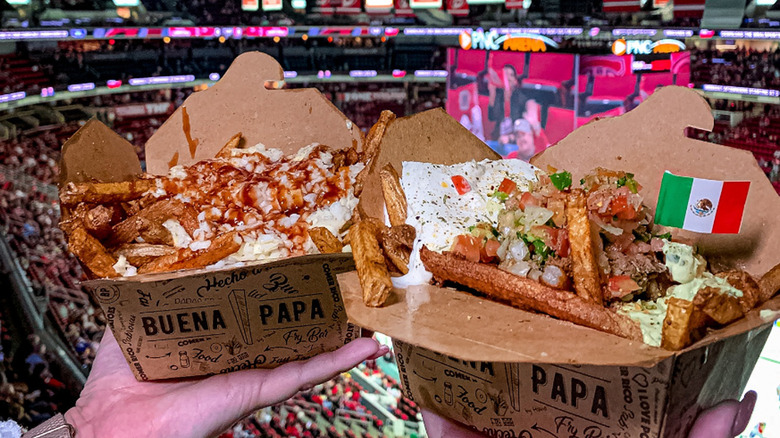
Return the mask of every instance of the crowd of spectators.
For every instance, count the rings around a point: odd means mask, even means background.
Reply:
[[[344,373],[329,381],[298,394],[283,403],[260,410],[220,436],[220,438],[248,438],[252,437],[277,438],[384,438],[387,425],[364,403],[363,398],[366,391],[349,373]],[[396,400],[388,406],[384,406],[395,418],[405,422],[418,423],[421,419],[419,408],[414,402],[402,396],[397,381],[384,373],[375,361],[366,361],[350,373],[361,372],[390,394]]]
[[[729,101],[718,101],[713,103],[713,107],[718,109],[745,113],[745,118],[735,125],[725,122],[717,122],[712,132],[697,130],[692,131],[692,137],[715,143],[751,151],[756,158],[759,165],[766,174],[770,181],[780,194],[780,139],[780,106],[774,105],[768,105],[758,109],[754,103],[741,102],[737,105]]]
[[[0,313],[0,336],[2,336],[2,347],[0,347],[0,420],[11,419],[25,427],[32,427],[50,418],[63,407],[68,407],[69,396],[64,384],[53,376],[50,366],[52,359],[45,346],[37,335],[29,335],[14,351],[11,337],[3,319],[4,314]]]
[[[67,342],[83,368],[88,370],[94,358],[105,324],[104,316],[90,302],[87,294],[78,283],[83,277],[83,272],[77,260],[67,250],[65,235],[58,227],[59,212],[55,203],[50,197],[40,192],[34,187],[16,187],[13,181],[4,181],[0,191],[0,226],[9,246],[14,252],[20,265],[26,272],[32,286],[34,295],[48,300],[48,308],[62,336]]]
[[[699,86],[703,84],[713,84],[768,89],[780,89],[780,51],[777,47],[767,50],[760,50],[742,47],[732,51],[721,51],[710,49],[692,51],[692,58],[695,58],[692,70],[692,81]]]

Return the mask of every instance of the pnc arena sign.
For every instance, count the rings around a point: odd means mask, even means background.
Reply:
[[[525,52],[545,52],[550,48],[558,48],[558,44],[548,37],[541,35],[524,33],[508,34],[500,34],[494,30],[486,31],[478,29],[473,31],[469,30],[465,31],[459,35],[459,46],[465,50],[487,50],[492,51],[499,50]]]
[[[669,39],[663,39],[658,41],[644,40],[626,40],[621,38],[613,42],[612,47],[612,53],[619,56],[626,55],[647,55],[657,53],[675,53],[685,50],[685,44],[679,40]]]

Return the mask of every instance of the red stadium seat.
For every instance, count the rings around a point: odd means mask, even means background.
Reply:
[[[547,121],[544,129],[550,143],[554,144],[561,140],[574,130],[574,110],[555,107],[550,107],[548,110]]]
[[[587,98],[587,103],[621,103],[629,96],[635,93],[637,80],[636,76],[630,75],[613,77],[599,76],[594,78],[593,90],[592,95]]]
[[[461,50],[458,54],[456,68],[456,72],[468,75],[475,75],[485,69],[486,61],[486,51],[482,50],[477,50],[465,51]]]
[[[690,67],[682,69],[676,73],[675,78],[675,85],[683,86],[687,87],[690,86],[691,80],[691,76]]]
[[[573,78],[574,60],[574,55],[568,54],[546,53],[531,53],[529,60],[528,77],[522,81],[522,86],[526,88],[531,88],[540,89],[544,88],[557,90],[561,87],[562,83]]]
[[[561,140],[574,130],[574,111],[570,109],[555,107],[548,108],[547,122],[544,131],[551,145]],[[577,128],[592,120],[592,117],[577,117]]]

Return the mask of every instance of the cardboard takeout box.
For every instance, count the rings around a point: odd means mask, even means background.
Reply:
[[[714,331],[681,353],[666,351],[539,314],[529,313],[452,289],[425,285],[396,290],[385,308],[366,308],[362,303],[357,273],[351,272],[338,276],[350,320],[359,326],[392,336],[404,394],[420,405],[495,437],[683,437],[698,413],[724,399],[739,397],[770,331],[771,321],[780,316],[780,297],[776,297],[725,328]],[[648,207],[654,209],[663,172],[667,169],[679,175],[724,180],[751,180],[744,222],[740,235],[679,234],[696,241],[704,253],[746,270],[758,278],[780,263],[779,198],[749,152],[686,138],[683,130],[689,126],[711,131],[714,122],[708,105],[694,90],[666,86],[628,114],[587,124],[531,161],[544,170],[549,165],[572,172],[574,182],[598,166],[635,173]],[[447,165],[465,161],[499,157],[441,110],[433,110],[394,121],[384,138],[376,169],[389,162],[400,170],[403,161],[424,161]],[[370,176],[362,199],[367,212],[382,218],[381,190],[375,174]]]
[[[335,350],[356,337],[360,330],[349,324],[335,275],[355,268],[350,253],[299,257],[231,269],[184,271],[87,282],[104,312],[134,374],[138,380],[154,380],[221,373],[248,368],[271,368],[290,361],[308,358],[322,352]],[[272,57],[258,52],[249,52],[238,57],[222,79],[210,89],[191,95],[145,144],[148,173],[163,175],[175,164],[188,165],[214,156],[233,135],[242,132],[245,147],[261,143],[290,154],[314,142],[337,148],[346,148],[359,143],[362,134],[344,115],[315,89],[266,90],[265,81],[283,81],[283,70]],[[141,173],[141,167],[133,146],[96,120],[91,120],[63,146],[60,183],[93,181],[112,182],[130,180]]]

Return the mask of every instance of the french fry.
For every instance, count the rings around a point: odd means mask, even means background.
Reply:
[[[575,292],[585,300],[598,304],[603,305],[603,296],[599,268],[592,248],[591,231],[586,205],[586,196],[582,190],[572,190],[566,200],[566,215],[572,265],[572,274]]]
[[[68,183],[60,192],[60,200],[63,205],[70,206],[83,202],[100,204],[125,202],[137,199],[143,196],[147,191],[152,190],[156,187],[156,179],[140,179],[131,181],[104,183]]]
[[[361,204],[358,204],[353,210],[350,220],[351,223],[357,223],[363,220],[367,217],[367,215]]]
[[[99,205],[87,211],[82,220],[88,232],[99,239],[104,239],[111,233],[112,225],[118,222],[121,216],[120,209],[114,205],[103,206],[105,205]]]
[[[352,226],[348,233],[358,275],[363,292],[363,298],[365,305],[373,307],[380,307],[385,304],[392,290],[392,282],[386,265],[384,256],[379,245],[376,228],[369,221],[362,221]]]
[[[231,158],[231,151],[239,146],[239,144],[242,138],[242,133],[240,132],[230,138],[226,144],[222,147],[216,155],[216,158]]]
[[[780,264],[774,267],[764,275],[762,277],[759,281],[759,300],[758,304],[764,303],[773,297],[780,289]]]
[[[413,245],[416,234],[414,227],[410,225],[403,224],[383,229],[380,233],[380,242],[386,258],[390,263],[387,264],[395,268],[400,274],[404,275],[408,273],[408,266]]]
[[[68,242],[69,250],[81,260],[92,275],[98,278],[104,278],[117,277],[119,274],[114,270],[113,266],[117,261],[96,238],[90,235],[81,225],[73,229],[69,236]]]
[[[174,254],[178,252],[177,248],[165,245],[157,245],[145,243],[136,243],[134,244],[127,244],[120,247],[115,254],[118,256],[124,256],[129,263],[135,266],[141,266],[152,261],[157,258]]]
[[[142,217],[138,218],[138,230],[139,236],[143,239],[145,243],[166,245],[171,246],[175,245],[173,237],[168,229],[164,227],[161,223]]]
[[[745,271],[732,270],[717,274],[717,276],[726,279],[729,284],[742,292],[742,296],[738,298],[743,313],[746,313],[755,307],[760,302],[761,294],[759,284]]]
[[[407,214],[407,201],[400,180],[400,176],[394,167],[389,163],[380,170],[381,184],[386,208],[391,226],[401,225],[406,222]]]
[[[672,297],[667,300],[667,309],[666,316],[663,322],[662,331],[661,347],[668,350],[680,350],[696,340],[705,324],[705,317],[692,301]]]
[[[322,254],[333,253],[341,253],[344,246],[335,235],[326,228],[322,227],[315,227],[310,229],[309,230],[309,236]]]
[[[642,341],[642,333],[639,325],[628,317],[603,306],[584,299],[573,293],[552,288],[525,277],[518,276],[492,265],[470,261],[451,254],[440,254],[429,250],[424,245],[419,253],[425,268],[433,274],[434,280],[440,283],[451,281],[481,292],[490,298],[524,310],[532,310],[545,313],[553,317],[630,339]]]
[[[718,324],[725,325],[743,316],[744,314],[739,299],[731,295],[725,293],[721,293],[718,289],[710,287],[705,287],[698,291],[693,301],[694,306]]]
[[[149,225],[149,222],[162,226],[162,223],[169,219],[176,219],[189,234],[192,238],[193,231],[198,228],[197,214],[194,208],[179,201],[174,199],[166,199],[157,202],[139,211],[139,213],[124,220],[113,227],[111,239],[108,241],[112,245],[117,245],[131,242],[141,235],[142,230],[153,231],[159,231],[159,229],[152,229],[154,225]]]
[[[382,140],[389,126],[395,120],[396,115],[390,111],[384,110],[381,114],[379,119],[370,129],[368,134],[365,139],[362,150],[363,158],[366,167],[356,178],[354,189],[355,195],[358,196],[361,192],[366,179],[374,164],[375,159],[379,152],[379,148]]]
[[[236,241],[237,232],[233,231],[228,233],[223,234],[213,239],[209,248],[201,250],[194,251],[188,248],[180,249],[174,254],[162,256],[142,266],[138,270],[138,274],[172,271],[186,269],[195,269],[202,268],[215,263],[234,253],[239,249],[241,244]]]

